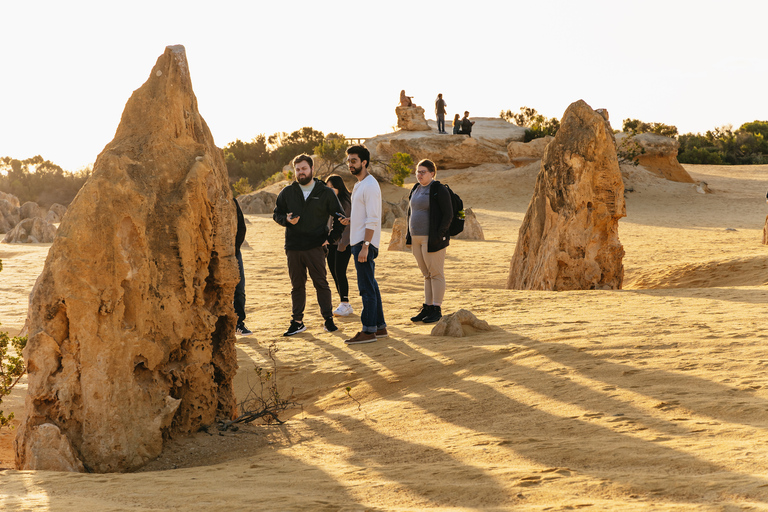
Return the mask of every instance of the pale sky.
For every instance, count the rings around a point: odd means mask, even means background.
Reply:
[[[594,108],[608,108],[613,127],[619,129],[625,117],[676,125],[681,133],[705,131],[718,126],[768,119],[768,53],[765,48],[768,1],[634,0],[418,1],[186,1],[142,0],[115,2],[0,0],[0,155],[23,159],[39,154],[71,171],[91,163],[113,137],[125,104],[132,92],[146,81],[153,66],[167,45],[184,44],[199,108],[220,148],[238,138],[247,142],[260,133],[288,132],[307,126],[352,137],[367,137],[388,132],[396,122],[394,110],[401,88],[433,118],[434,100],[440,91],[447,100],[449,115],[469,109],[472,117],[497,117],[502,110],[531,106],[548,117],[561,117],[568,104],[582,98]]]

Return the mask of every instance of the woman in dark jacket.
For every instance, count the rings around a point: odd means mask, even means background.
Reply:
[[[350,237],[350,229],[348,225],[344,228],[340,239],[336,242],[328,245],[327,261],[329,269],[335,283],[337,291],[340,297],[340,304],[332,313],[337,316],[347,316],[353,313],[353,309],[349,301],[349,286],[347,276],[348,264],[351,256]],[[351,195],[340,175],[332,174],[326,180],[326,184],[337,196],[347,218],[351,215]]]
[[[447,188],[434,179],[436,175],[436,166],[432,161],[425,159],[418,163],[416,169],[417,184],[412,188],[409,198],[407,221],[406,245],[411,245],[412,251],[425,280],[424,289],[425,299],[421,311],[410,319],[415,322],[422,321],[426,323],[438,322],[442,315],[441,306],[445,292],[444,264],[447,246],[450,240],[449,229],[453,215],[451,199]]]

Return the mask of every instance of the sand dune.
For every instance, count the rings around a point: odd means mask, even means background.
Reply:
[[[236,384],[242,397],[254,379],[253,367],[266,365],[268,345],[276,342],[280,388],[292,392],[304,408],[288,413],[284,426],[250,426],[221,434],[213,431],[170,443],[162,456],[140,473],[92,475],[0,470],[0,510],[473,510],[768,510],[768,354],[768,334],[762,325],[768,301],[768,247],[760,244],[766,212],[764,197],[768,166],[685,166],[694,179],[708,182],[713,194],[698,194],[694,185],[667,182],[628,168],[627,217],[620,222],[620,237],[625,247],[625,288],[619,291],[535,292],[504,290],[511,256],[535,180],[536,166],[511,170],[499,165],[472,169],[439,173],[477,214],[487,241],[452,241],[445,264],[449,288],[443,310],[468,309],[492,325],[492,331],[458,339],[428,336],[431,327],[407,321],[422,302],[420,276],[410,253],[383,251],[376,265],[391,337],[369,345],[346,347],[342,340],[360,327],[357,315],[340,321],[341,333],[325,333],[314,297],[308,298],[307,333],[282,339],[290,314],[289,284],[282,247],[283,230],[266,215],[251,215],[247,240],[252,250],[245,253],[248,325],[256,335],[238,340],[240,369]],[[28,292],[41,269],[48,246],[0,246],[0,294],[2,327],[16,333],[23,325]],[[9,434],[0,434],[0,467],[12,467]],[[3,408],[21,411],[21,387]],[[360,312],[360,298],[353,292],[352,305]],[[406,191],[388,190],[389,198]]]

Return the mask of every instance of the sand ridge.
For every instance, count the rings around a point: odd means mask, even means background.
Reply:
[[[268,345],[277,343],[281,389],[293,391],[303,409],[291,411],[282,427],[246,427],[234,433],[202,433],[169,445],[164,454],[143,473],[88,475],[0,470],[0,510],[208,510],[213,507],[240,510],[768,510],[768,451],[764,442],[768,420],[767,334],[761,327],[768,297],[767,247],[760,243],[765,214],[764,187],[768,166],[685,166],[693,178],[707,182],[714,194],[698,194],[695,185],[665,182],[633,168],[627,171],[634,192],[627,192],[627,217],[620,222],[620,236],[625,248],[625,288],[618,291],[528,292],[504,289],[510,260],[536,176],[535,168],[484,167],[437,173],[476,211],[487,241],[453,240],[448,251],[446,312],[465,307],[492,325],[492,331],[458,339],[428,336],[431,327],[407,321],[421,303],[421,278],[410,253],[382,251],[376,265],[391,337],[369,345],[346,347],[342,340],[360,328],[358,315],[338,321],[341,333],[325,333],[314,296],[308,294],[305,334],[282,339],[290,314],[289,284],[282,247],[283,230],[267,215],[248,215],[246,263],[247,323],[256,335],[238,341],[237,393],[245,393],[255,366],[266,366]],[[48,246],[0,246],[2,322],[12,333],[23,326],[27,295],[43,263]],[[0,437],[0,467],[10,467],[7,438]],[[22,387],[5,405],[20,411]],[[352,283],[352,303],[359,314],[361,303]]]

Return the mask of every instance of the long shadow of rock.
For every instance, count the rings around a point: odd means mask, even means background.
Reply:
[[[606,396],[566,378],[548,375],[503,360],[505,354],[479,354],[477,363],[446,365],[404,344],[399,349],[411,354],[423,371],[429,374],[427,390],[416,397],[389,398],[413,404],[449,423],[478,433],[495,437],[500,451],[509,450],[530,460],[551,467],[566,466],[580,473],[611,482],[624,490],[629,489],[683,502],[699,502],[703,497],[692,491],[697,480],[729,482],[721,491],[727,490],[736,496],[753,494],[757,488],[768,484],[768,480],[735,472],[697,456],[663,445],[669,438],[643,439],[636,433],[618,432],[597,422],[591,416],[567,417],[553,414],[517,400],[497,388],[511,389],[517,384],[530,385],[538,378],[547,377],[545,382],[531,388],[549,399],[560,393],[592,400],[599,404],[605,404]],[[432,394],[445,393],[447,388],[453,390],[454,395],[448,407],[444,398],[435,404]],[[613,405],[620,404],[623,411],[630,410],[632,422],[641,419],[627,402],[608,401]],[[477,381],[491,377],[500,383],[494,387]],[[536,341],[528,340],[522,344],[537,345]],[[675,431],[671,426],[665,426],[664,432]],[[488,364],[495,357],[499,364]],[[569,362],[564,355],[558,361]],[[655,428],[659,421],[650,425]]]
[[[334,414],[327,417],[338,422],[346,431],[318,419],[309,419],[305,422],[319,432],[325,432],[324,441],[349,449],[348,463],[365,471],[380,473],[382,480],[396,482],[410,491],[412,500],[415,493],[422,501],[411,506],[420,507],[458,507],[479,508],[507,503],[511,498],[491,475],[476,467],[464,464],[445,450],[385,435],[371,428],[368,424],[349,416]],[[327,435],[329,427],[334,429],[331,434]],[[461,492],[457,493],[457,486],[461,488]]]

